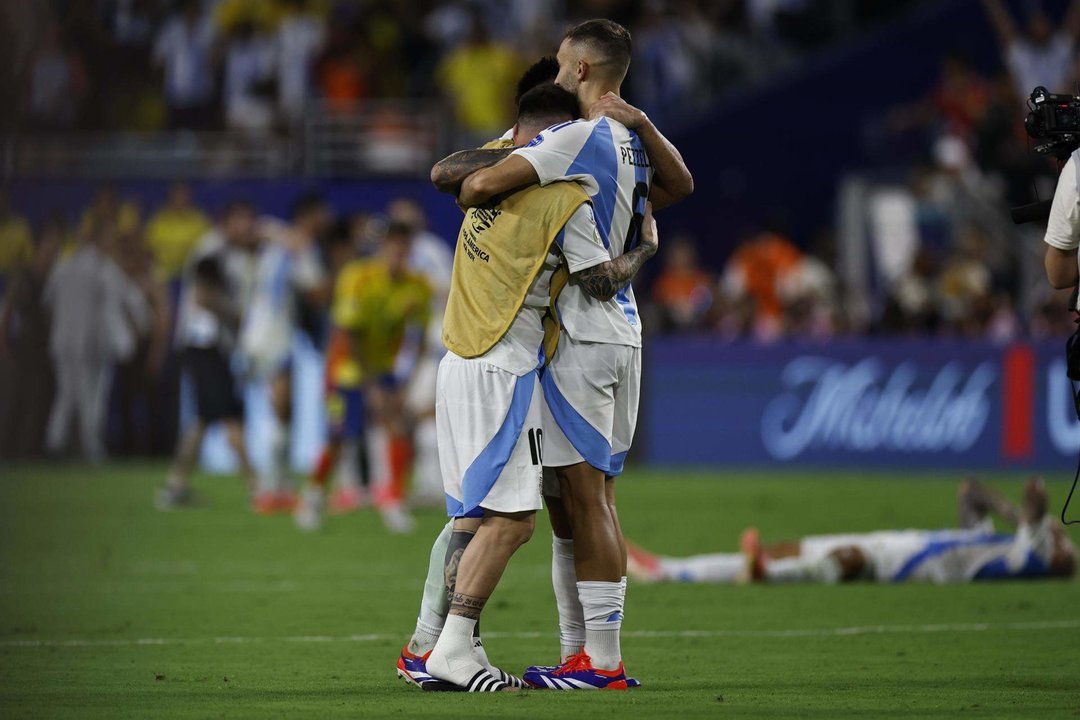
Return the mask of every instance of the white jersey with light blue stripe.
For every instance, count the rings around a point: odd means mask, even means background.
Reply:
[[[546,129],[526,146],[514,151],[533,165],[542,186],[557,181],[575,181],[581,183],[591,197],[598,233],[613,259],[638,245],[641,223],[652,178],[652,169],[640,139],[622,124],[608,118],[600,118],[592,121],[580,120],[563,123]],[[572,279],[561,295],[558,306],[565,332],[577,341],[641,346],[641,321],[632,287],[628,284],[610,301],[601,303],[589,297]]]
[[[965,529],[881,531],[858,534],[806,537],[801,542],[801,556],[812,560],[824,558],[838,548],[857,547],[868,560],[873,578],[880,582],[915,582],[954,583],[1005,578],[1037,577],[1045,576],[1053,550],[1052,520],[1048,517],[1033,526],[1022,522],[1014,534],[996,534],[989,519],[976,527]]]

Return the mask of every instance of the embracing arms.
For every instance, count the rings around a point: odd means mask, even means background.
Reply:
[[[457,195],[464,180],[470,175],[480,170],[491,166],[508,156],[515,149],[511,147],[500,149],[473,149],[456,152],[440,161],[433,166],[430,177],[431,181],[440,192]]]
[[[579,281],[587,294],[595,299],[602,301],[609,300],[634,277],[645,261],[654,255],[658,248],[658,236],[655,221],[653,217],[651,203],[646,203],[646,211],[642,221],[640,245],[616,258],[578,272],[573,277]]]
[[[650,199],[657,210],[662,209],[689,196],[694,191],[694,180],[680,153],[658,130],[645,113],[630,105],[612,93],[608,93],[590,107],[590,119],[605,116],[614,119],[636,133],[641,140],[654,172]]]

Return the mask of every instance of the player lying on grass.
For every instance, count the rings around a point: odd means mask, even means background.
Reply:
[[[742,553],[722,553],[679,558],[658,556],[631,545],[629,553],[629,571],[635,579],[647,582],[679,581],[705,583],[766,582],[770,583],[803,582],[835,583],[853,581],[955,583],[1002,579],[1073,577],[1076,567],[1076,548],[1056,518],[1048,513],[1049,500],[1042,478],[1030,478],[1025,485],[1020,509],[998,492],[971,478],[962,482],[958,492],[959,529],[885,531],[857,534],[810,536],[797,541],[762,544],[755,529],[743,532]],[[1015,528],[1014,534],[994,533],[993,514]]]
[[[566,323],[565,339],[543,376],[545,407],[544,437],[551,443],[545,465],[555,469],[558,480],[545,487],[553,530],[553,578],[559,610],[562,666],[530,668],[525,680],[534,686],[563,689],[625,688],[628,684],[623,668],[619,638],[625,601],[625,547],[615,505],[614,482],[630,444],[636,420],[640,361],[640,325],[632,289],[583,274],[578,283],[588,296],[603,302],[586,311],[589,303],[559,304],[559,314]],[[601,239],[616,263],[637,244],[652,183],[656,181],[655,205],[665,206],[692,193],[693,181],[681,157],[644,115],[617,98],[630,61],[630,33],[614,22],[594,19],[570,29],[559,49],[557,85],[576,93],[580,112],[594,118],[550,126],[526,147],[501,158],[496,151],[471,151],[450,156],[432,176],[442,190],[455,193],[463,206],[477,206],[518,188],[568,181],[579,183],[591,195]]]

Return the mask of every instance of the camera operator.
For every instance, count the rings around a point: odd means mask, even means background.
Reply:
[[[1047,222],[1045,267],[1049,284],[1057,290],[1076,286],[1080,277],[1080,266],[1078,262],[1078,249],[1080,245],[1080,194],[1078,190],[1078,175],[1080,164],[1077,159],[1080,150],[1073,152],[1065,164],[1060,175]]]

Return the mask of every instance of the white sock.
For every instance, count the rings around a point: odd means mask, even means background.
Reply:
[[[388,448],[389,440],[386,431],[380,427],[374,427],[367,430],[366,437],[368,456],[368,463],[370,474],[370,488],[376,501],[381,500],[380,494],[385,491],[389,484],[389,455]]]
[[[287,485],[289,458],[289,425],[273,415],[270,422],[269,440],[270,450],[266,475],[260,479],[260,491],[267,492],[278,492],[286,489]]]
[[[620,607],[622,607],[624,616],[625,616],[626,606],[626,601],[628,585],[628,577],[624,575],[621,578],[620,582],[621,602]]]
[[[664,578],[675,581],[710,583],[734,583],[747,564],[746,557],[740,553],[720,553],[716,554],[700,555],[687,558],[660,558],[660,565]]]
[[[781,583],[788,582],[815,582],[833,584],[839,582],[841,575],[841,568],[838,562],[830,555],[816,560],[811,560],[800,557],[783,558],[769,561],[765,566],[764,571],[765,578],[769,582]]]
[[[615,670],[621,662],[620,633],[623,616],[623,602],[624,596],[622,582],[588,581],[578,581],[577,586],[584,613],[586,634],[585,651],[592,661],[593,666],[598,669]]]
[[[408,647],[410,652],[423,656],[434,647],[444,625],[449,606],[445,585],[444,569],[446,552],[453,530],[452,519],[443,528],[433,543],[429,559],[429,565],[420,608],[415,630]]]
[[[585,626],[584,613],[579,595],[575,567],[573,543],[572,539],[563,539],[553,535],[552,546],[552,581],[559,617],[560,639],[560,662],[564,662],[570,656],[580,653],[585,643]]]
[[[473,651],[473,637],[476,621],[457,615],[452,614],[447,616],[442,632],[426,663],[427,670],[433,677],[460,685],[466,685],[481,671],[485,671],[484,667],[477,661]]]
[[[360,488],[360,482],[358,462],[359,442],[355,439],[348,439],[343,442],[335,473],[339,488]]]

